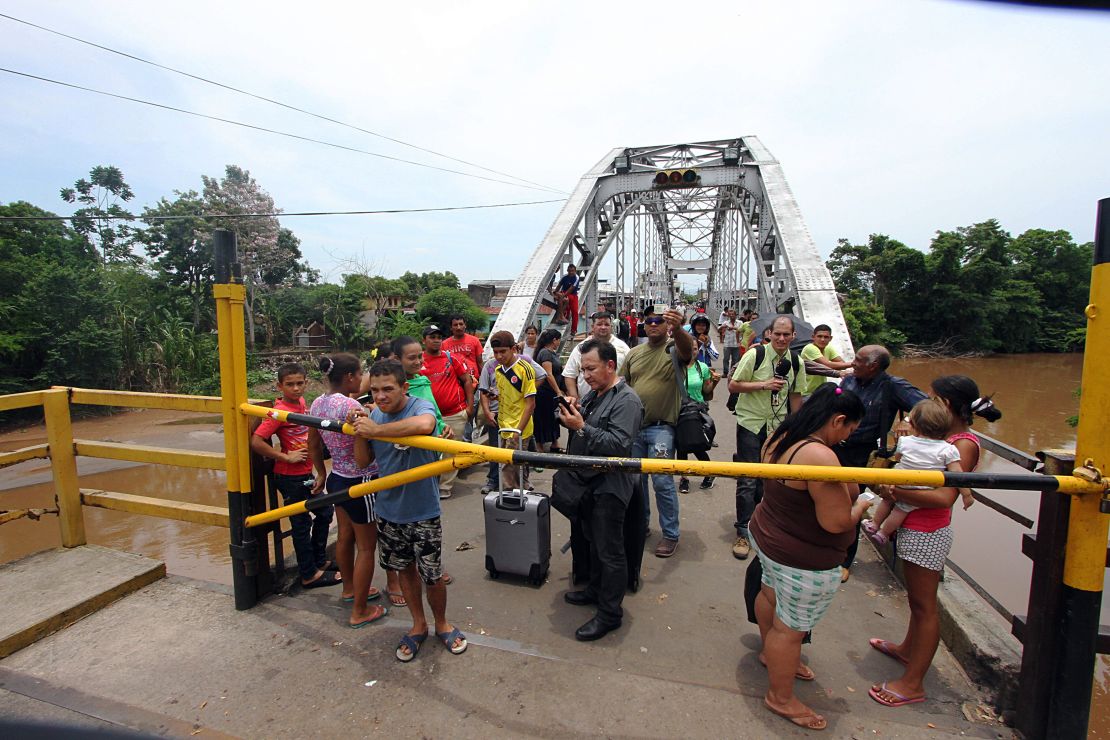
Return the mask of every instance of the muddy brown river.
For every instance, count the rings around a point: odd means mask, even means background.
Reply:
[[[926,390],[931,379],[944,374],[965,374],[975,379],[983,393],[992,393],[1003,418],[992,425],[977,419],[975,429],[1025,451],[1075,447],[1076,432],[1065,420],[1078,412],[1078,389],[1083,356],[1036,354],[959,360],[898,360],[891,370]],[[227,530],[86,507],[84,513],[89,542],[143,554],[165,561],[170,572],[216,582],[230,583]],[[953,518],[956,536],[952,559],[1012,613],[1026,613],[1031,562],[1020,553],[1021,535],[1028,530],[979,504],[967,511],[957,510]],[[223,472],[145,465],[79,458],[80,486],[226,506]],[[75,435],[82,438],[222,452],[221,424],[213,416],[154,410],[145,410],[74,422]],[[0,509],[53,506],[49,462],[41,459],[0,470]],[[0,563],[60,544],[56,517],[48,516],[39,521],[21,520],[0,526]],[[1101,660],[1090,733],[1094,737],[1110,732],[1110,666]],[[0,436],[0,451],[45,442],[45,430],[39,425]],[[1010,508],[1036,519],[1039,493],[999,491],[996,495]],[[1006,469],[1009,464],[996,459],[983,461],[987,469]],[[732,450],[721,446],[712,457],[727,460]],[[1110,611],[1104,603],[1103,623],[1110,623]]]

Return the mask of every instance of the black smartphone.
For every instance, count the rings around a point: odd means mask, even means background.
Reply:
[[[571,409],[571,405],[569,401],[565,397],[561,396],[557,396],[556,401],[565,408],[569,412]]]
[[[359,404],[364,406],[373,404],[373,398],[372,394],[365,394],[360,396],[356,399]]]

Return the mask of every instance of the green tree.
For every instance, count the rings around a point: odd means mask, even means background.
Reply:
[[[460,289],[460,281],[453,272],[427,272],[419,274],[407,271],[399,279],[407,285],[409,294],[413,298],[418,298],[438,288],[445,288]]]
[[[104,262],[120,261],[137,262],[137,258],[132,254],[130,240],[133,230],[126,222],[119,219],[134,220],[134,215],[122,207],[119,203],[130,201],[134,196],[120,169],[113,166],[96,166],[90,171],[89,180],[82,178],[76,181],[73,187],[60,189],[60,197],[68,203],[77,203],[83,205],[74,214],[72,224],[75,231],[87,239],[100,253]]]
[[[0,299],[0,394],[58,385],[113,387],[119,367],[119,332],[103,318],[112,314],[100,260],[86,236],[58,221],[0,222]],[[0,207],[0,216],[54,216],[23,201]]]
[[[150,226],[138,235],[138,239],[144,243],[147,254],[157,269],[164,283],[174,289],[183,291],[190,301],[193,327],[197,332],[210,327],[210,321],[201,321],[211,316],[213,273],[213,259],[210,234],[211,228],[201,216],[205,207],[204,201],[195,190],[185,192],[175,191],[175,198],[171,201],[163,196],[154,207],[144,208],[143,217]],[[171,217],[164,220],[156,217]]]
[[[248,347],[254,348],[260,298],[280,286],[299,284],[312,277],[312,273],[303,262],[298,240],[292,233],[281,228],[276,216],[265,215],[279,212],[272,197],[251,177],[249,172],[235,165],[227,165],[224,178],[219,180],[202,175],[205,208],[207,212],[231,216],[253,215],[249,218],[211,218],[212,227],[232,230],[236,235],[247,295],[245,304],[248,327]]]
[[[423,321],[433,322],[447,329],[450,317],[454,315],[461,315],[466,318],[468,326],[474,328],[484,328],[488,322],[487,316],[473,301],[469,296],[456,288],[440,287],[432,290],[421,297],[416,304],[417,317]]]

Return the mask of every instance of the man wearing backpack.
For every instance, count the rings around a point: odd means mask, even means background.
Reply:
[[[790,346],[795,337],[793,317],[781,314],[772,322],[770,343],[758,345],[742,355],[729,381],[729,392],[738,394],[735,412],[737,420],[735,462],[759,462],[763,443],[788,414],[801,406],[803,389],[808,381],[804,364]],[[731,549],[736,559],[746,559],[749,554],[748,523],[755,508],[762,496],[762,480],[742,477],[736,482],[736,522],[737,539]]]

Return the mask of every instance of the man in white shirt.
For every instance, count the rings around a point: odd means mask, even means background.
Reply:
[[[592,338],[609,343],[617,350],[617,371],[619,372],[630,349],[626,343],[612,334],[612,314],[600,311],[591,316],[592,321],[591,334],[587,339]],[[577,399],[584,396],[590,389],[581,372],[581,354],[580,349],[582,342],[572,350],[563,370],[562,376],[575,382],[565,382],[568,397]]]

